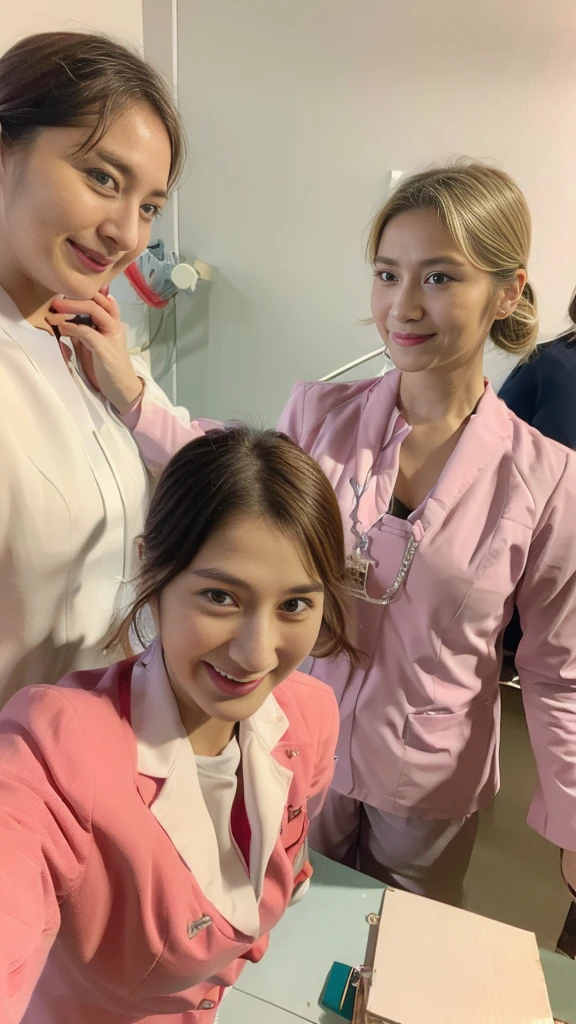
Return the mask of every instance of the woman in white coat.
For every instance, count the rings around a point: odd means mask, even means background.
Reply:
[[[0,58],[0,472],[0,706],[20,685],[56,681],[65,673],[103,662],[98,650],[113,615],[122,580],[131,574],[135,538],[140,531],[150,483],[133,437],[121,418],[139,396],[148,372],[130,360],[116,303],[101,292],[148,244],[152,224],[182,168],[185,140],[177,111],[162,77],[139,56],[103,36],[49,32],[24,39]],[[168,401],[150,379],[146,389],[156,403],[169,407]],[[69,323],[71,315],[89,313],[96,328]]]

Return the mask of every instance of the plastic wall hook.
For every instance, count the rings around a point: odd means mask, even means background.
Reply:
[[[190,290],[193,292],[196,288],[200,276],[197,270],[191,264],[185,263],[175,264],[171,272],[171,281],[181,290]]]

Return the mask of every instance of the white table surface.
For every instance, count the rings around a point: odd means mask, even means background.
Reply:
[[[302,1022],[302,1018],[259,999],[236,990],[234,990],[224,1001],[218,1019],[218,1024],[298,1024]],[[340,1024],[344,1023],[340,1017]]]
[[[235,989],[223,1002],[218,1024],[297,1024],[302,1021],[318,1024],[342,1024],[343,1018],[321,1008],[319,1001],[328,973],[335,960],[351,965],[361,964],[365,952],[369,928],[365,917],[370,913],[379,911],[383,890],[379,882],[313,853],[314,877],[309,891],[301,902],[288,910],[279,925],[272,931],[269,949],[260,964],[248,964],[239,979]],[[568,1024],[576,1024],[576,963],[544,951],[542,958],[554,1013]]]

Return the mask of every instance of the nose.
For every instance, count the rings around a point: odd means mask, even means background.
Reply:
[[[239,623],[228,647],[228,653],[233,662],[240,667],[245,674],[257,677],[272,670],[277,666],[278,660],[276,653],[276,635],[273,621],[264,613],[244,616]]]
[[[107,240],[109,246],[111,242],[117,252],[130,253],[139,247],[143,248],[146,244],[151,231],[151,225],[142,219],[140,207],[137,203],[128,200],[116,202],[113,213],[100,227],[100,235]],[[147,231],[146,240],[142,241],[142,233]]]
[[[410,321],[418,321],[422,319],[424,314],[422,303],[422,299],[419,287],[414,283],[407,280],[397,284],[394,289],[392,306],[390,310],[390,317],[399,323],[406,323]]]

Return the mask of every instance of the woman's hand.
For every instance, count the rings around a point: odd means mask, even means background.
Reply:
[[[90,301],[68,299],[58,295],[52,302],[55,313],[49,313],[46,318],[50,325],[57,327],[61,335],[71,338],[84,372],[94,387],[106,397],[121,415],[125,414],[142,393],[144,386],[142,379],[137,376],[127,350],[125,329],[120,319],[119,307],[114,299],[99,292]],[[90,314],[94,327],[73,324],[68,321],[79,313]]]

